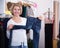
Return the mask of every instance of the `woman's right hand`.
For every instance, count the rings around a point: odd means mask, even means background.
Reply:
[[[10,24],[7,29],[9,30],[12,29],[14,25],[12,24]]]

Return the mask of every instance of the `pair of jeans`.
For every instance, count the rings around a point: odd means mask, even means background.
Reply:
[[[39,42],[39,35],[41,27],[41,20],[37,18],[29,17],[27,17],[27,27],[26,25],[27,29],[33,29],[33,48],[38,48]]]
[[[35,21],[32,27],[33,31],[33,48],[38,48],[39,42],[39,35],[41,27],[41,19],[40,21],[37,17],[37,19],[35,19]]]

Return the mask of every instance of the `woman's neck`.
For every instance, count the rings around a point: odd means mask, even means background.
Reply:
[[[22,21],[20,16],[14,16],[12,19],[17,23],[21,22]]]
[[[20,18],[20,16],[14,16],[14,18]]]

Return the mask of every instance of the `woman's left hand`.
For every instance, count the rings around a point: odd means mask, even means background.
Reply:
[[[38,19],[43,20],[44,20],[44,17],[42,16],[38,16]]]

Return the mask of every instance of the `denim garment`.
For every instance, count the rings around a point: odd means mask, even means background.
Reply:
[[[39,42],[39,35],[41,27],[41,20],[37,19],[36,18],[32,28],[33,30],[33,48],[38,48]]]
[[[39,34],[41,27],[41,20],[37,19],[39,18],[27,17],[28,21],[27,19],[27,25],[28,29],[33,29],[33,48],[38,48],[39,42]]]

